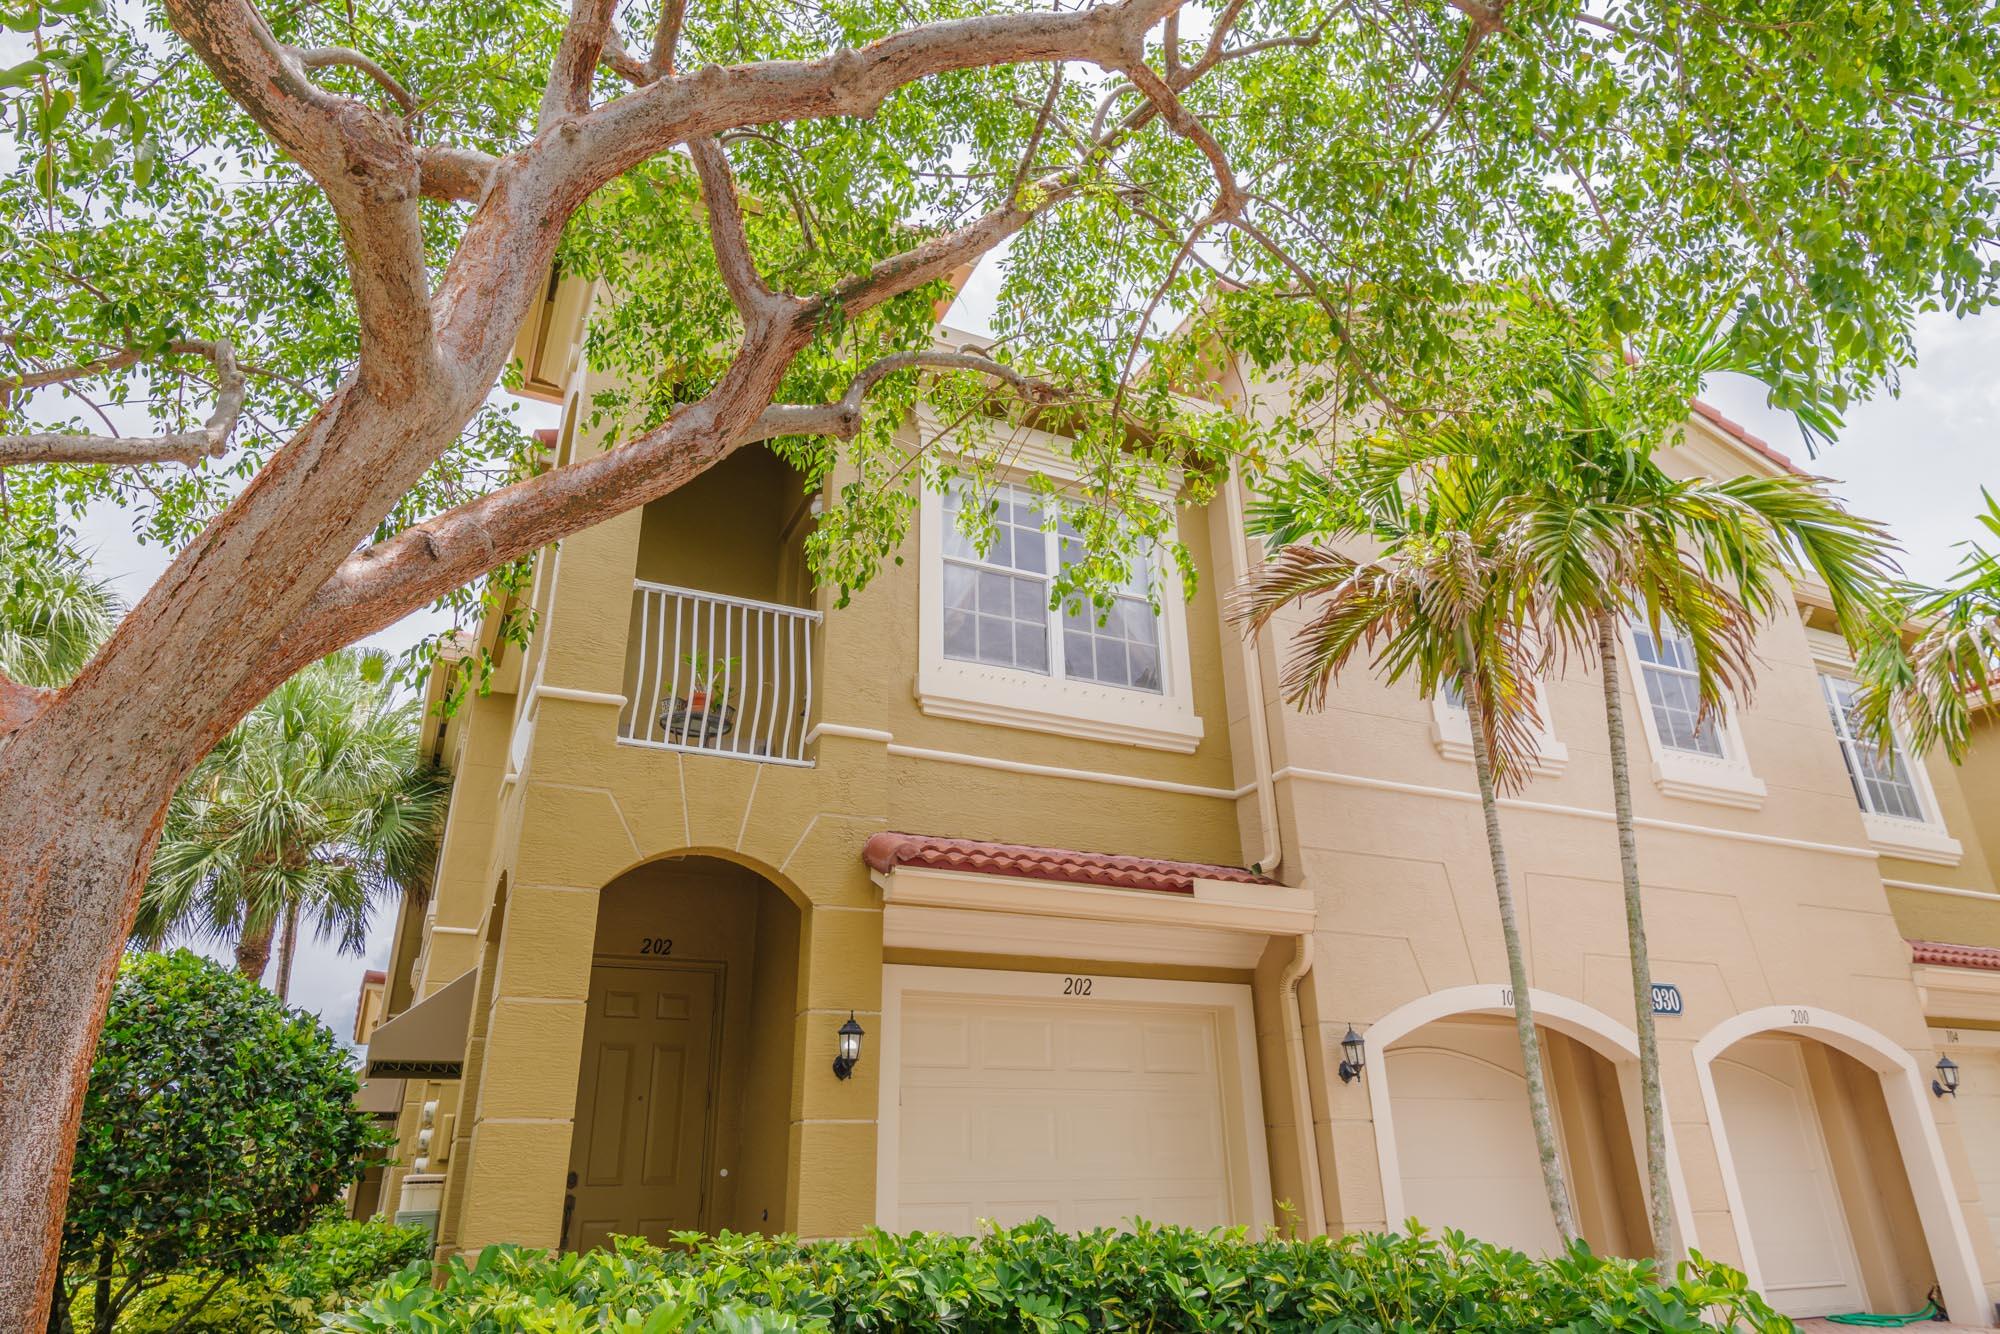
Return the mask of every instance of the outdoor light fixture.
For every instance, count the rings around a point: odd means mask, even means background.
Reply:
[[[1361,1077],[1365,1063],[1365,1048],[1363,1040],[1350,1025],[1341,1043],[1344,1058],[1339,1065],[1338,1072],[1343,1082],[1350,1082]]]
[[[849,1078],[860,1057],[864,1031],[855,1019],[852,1010],[849,1018],[838,1030],[838,1052],[831,1066],[837,1078],[844,1080]]]
[[[1959,1067],[1947,1056],[1941,1056],[1935,1067],[1938,1078],[1933,1081],[1932,1087],[1935,1096],[1941,1098],[1950,1095],[1955,1097],[1959,1084]]]

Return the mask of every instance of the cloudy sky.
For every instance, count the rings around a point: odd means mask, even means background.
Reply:
[[[1958,560],[1956,544],[1973,536],[1981,486],[2000,487],[2000,312],[1969,322],[1936,315],[1921,320],[1917,336],[1919,365],[1903,377],[1899,394],[1856,407],[1839,442],[1809,460],[1791,420],[1764,407],[1762,388],[1738,377],[1724,377],[1706,391],[1707,400],[1812,471],[1836,479],[1850,509],[1888,523],[1904,544],[1903,566],[1910,576],[1932,582],[1946,578]],[[391,910],[384,907],[363,958],[339,955],[326,942],[305,941],[294,967],[293,1002],[322,1016],[344,1040],[350,1035],[360,972],[386,963]],[[166,554],[135,542],[125,518],[114,510],[92,513],[83,528],[103,572],[113,579],[128,603],[136,601],[165,567]],[[989,268],[975,275],[950,323],[975,332],[985,329],[995,284]],[[367,641],[395,651],[408,647],[439,624],[421,613]],[[524,427],[555,425],[556,410],[550,405],[517,400]],[[209,946],[209,953],[226,959],[227,947]]]

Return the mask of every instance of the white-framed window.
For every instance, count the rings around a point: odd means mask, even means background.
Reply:
[[[1159,617],[1150,602],[1151,570],[1143,564],[1114,593],[1109,609],[1087,604],[1072,608],[1052,605],[1053,577],[1084,559],[1083,538],[1063,519],[1048,527],[1039,501],[1026,487],[1004,483],[989,496],[994,538],[984,551],[964,532],[959,513],[974,495],[966,485],[954,485],[944,494],[942,533],[943,655],[950,660],[1002,667],[1156,694],[1165,692]]]
[[[1631,685],[1642,706],[1635,711],[1652,759],[1655,785],[1666,795],[1752,810],[1760,808],[1768,788],[1750,769],[1747,752],[1733,709],[1719,717],[1701,718],[1698,681],[1693,648],[1686,636],[1671,624],[1663,624],[1657,638],[1643,621],[1628,621],[1624,636],[1624,657]]]
[[[1646,696],[1662,746],[1671,749],[1720,759],[1726,754],[1718,719],[1701,719],[1699,681],[1692,644],[1686,636],[1670,626],[1663,626],[1657,639],[1647,626],[1634,624],[1630,632],[1646,691]]]
[[[1871,846],[1887,855],[1946,866],[1957,866],[1963,858],[1962,843],[1950,835],[1926,767],[1912,756],[1899,728],[1894,729],[1894,744],[1887,751],[1858,732],[1853,720],[1858,687],[1851,677],[1852,664],[1844,643],[1830,632],[1808,629],[1808,636],[1819,671],[1819,684],[1844,767]]]
[[[1858,802],[1866,814],[1921,823],[1929,818],[1899,734],[1886,753],[1874,740],[1858,735],[1854,721],[1858,690],[1856,682],[1822,672],[1819,679],[1828,710]]]
[[[1114,594],[1109,610],[1085,603],[1073,611],[1053,603],[1054,580],[1064,566],[1083,557],[1082,540],[1058,517],[1046,516],[1039,498],[1017,479],[980,487],[925,488],[919,510],[921,577],[917,703],[928,714],[1181,752],[1193,752],[1204,732],[1193,706],[1185,600],[1178,574],[1164,558],[1145,563]],[[1022,468],[1062,480],[1067,459],[1042,432],[1024,429],[1009,449]],[[983,550],[963,532],[958,513],[967,502],[992,505],[993,541]]]
[[[1469,713],[1466,707],[1462,688],[1456,680],[1449,680],[1442,683],[1432,702],[1432,740],[1439,753],[1448,759],[1471,763],[1473,759]],[[1568,761],[1567,746],[1557,739],[1548,698],[1542,682],[1536,681],[1533,686],[1541,728],[1537,741],[1537,752],[1528,766],[1535,776],[1559,777]]]

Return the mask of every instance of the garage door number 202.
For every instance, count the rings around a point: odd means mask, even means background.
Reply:
[[[1090,977],[1076,976],[1064,976],[1062,995],[1072,997],[1089,997],[1094,989],[1094,979]]]

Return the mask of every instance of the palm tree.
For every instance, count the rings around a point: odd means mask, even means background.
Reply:
[[[108,583],[94,576],[84,555],[60,543],[44,545],[0,538],[0,676],[22,685],[51,688],[64,685],[86,664],[114,628],[123,608]]]
[[[1960,567],[1945,585],[1930,587],[1912,583],[1897,585],[1883,621],[1861,646],[1855,663],[1863,684],[1855,723],[1884,742],[1889,740],[1892,716],[1900,720],[1916,755],[1940,746],[1954,761],[1962,756],[1969,741],[1973,706],[1993,704],[2000,684],[2000,554],[1975,540],[1964,542]],[[1991,537],[2000,540],[2000,502],[1983,490],[1984,511],[1976,519]]]
[[[1526,774],[1540,728],[1532,681],[1542,666],[1533,581],[1490,476],[1472,460],[1443,460],[1410,486],[1398,459],[1357,451],[1326,476],[1295,472],[1292,491],[1257,506],[1252,526],[1281,542],[1317,533],[1319,542],[1291,541],[1239,591],[1237,618],[1259,632],[1288,604],[1310,603],[1314,614],[1298,633],[1280,686],[1288,702],[1309,709],[1321,708],[1340,671],[1364,656],[1391,682],[1410,677],[1427,699],[1449,685],[1460,689],[1467,707],[1474,761],[1538,1157],[1553,1221],[1566,1248],[1579,1237],[1556,1140],[1498,807],[1499,790],[1516,786]],[[1363,561],[1331,544],[1343,541],[1369,543],[1379,554]]]
[[[1663,368],[1576,352],[1557,357],[1542,382],[1541,418],[1555,427],[1527,439],[1467,431],[1448,422],[1430,435],[1427,448],[1485,470],[1508,497],[1502,507],[1518,529],[1555,656],[1598,666],[1601,674],[1640,1063],[1654,1255],[1664,1270],[1681,1254],[1666,1162],[1665,1121],[1631,786],[1628,737],[1618,664],[1625,623],[1675,627],[1691,645],[1702,721],[1712,722],[1755,690],[1755,633],[1787,604],[1790,574],[1807,568],[1825,582],[1844,630],[1854,637],[1876,621],[1892,563],[1886,530],[1848,513],[1828,492],[1824,480],[1800,474],[1684,479],[1670,477],[1653,455],[1661,434],[1648,391],[1626,382],[1641,371],[1651,383],[1742,367],[1736,342],[1724,334],[1696,347],[1686,368]],[[1829,411],[1806,400],[1801,419],[1811,432],[1839,424]]]
[[[345,650],[295,675],[258,706],[183,782],[168,811],[133,937],[151,947],[180,934],[234,940],[238,971],[261,981],[281,928],[276,994],[287,996],[302,917],[345,952],[361,952],[373,903],[399,887],[424,892],[443,818],[448,780],[420,762],[418,708],[395,700],[375,657]]]

